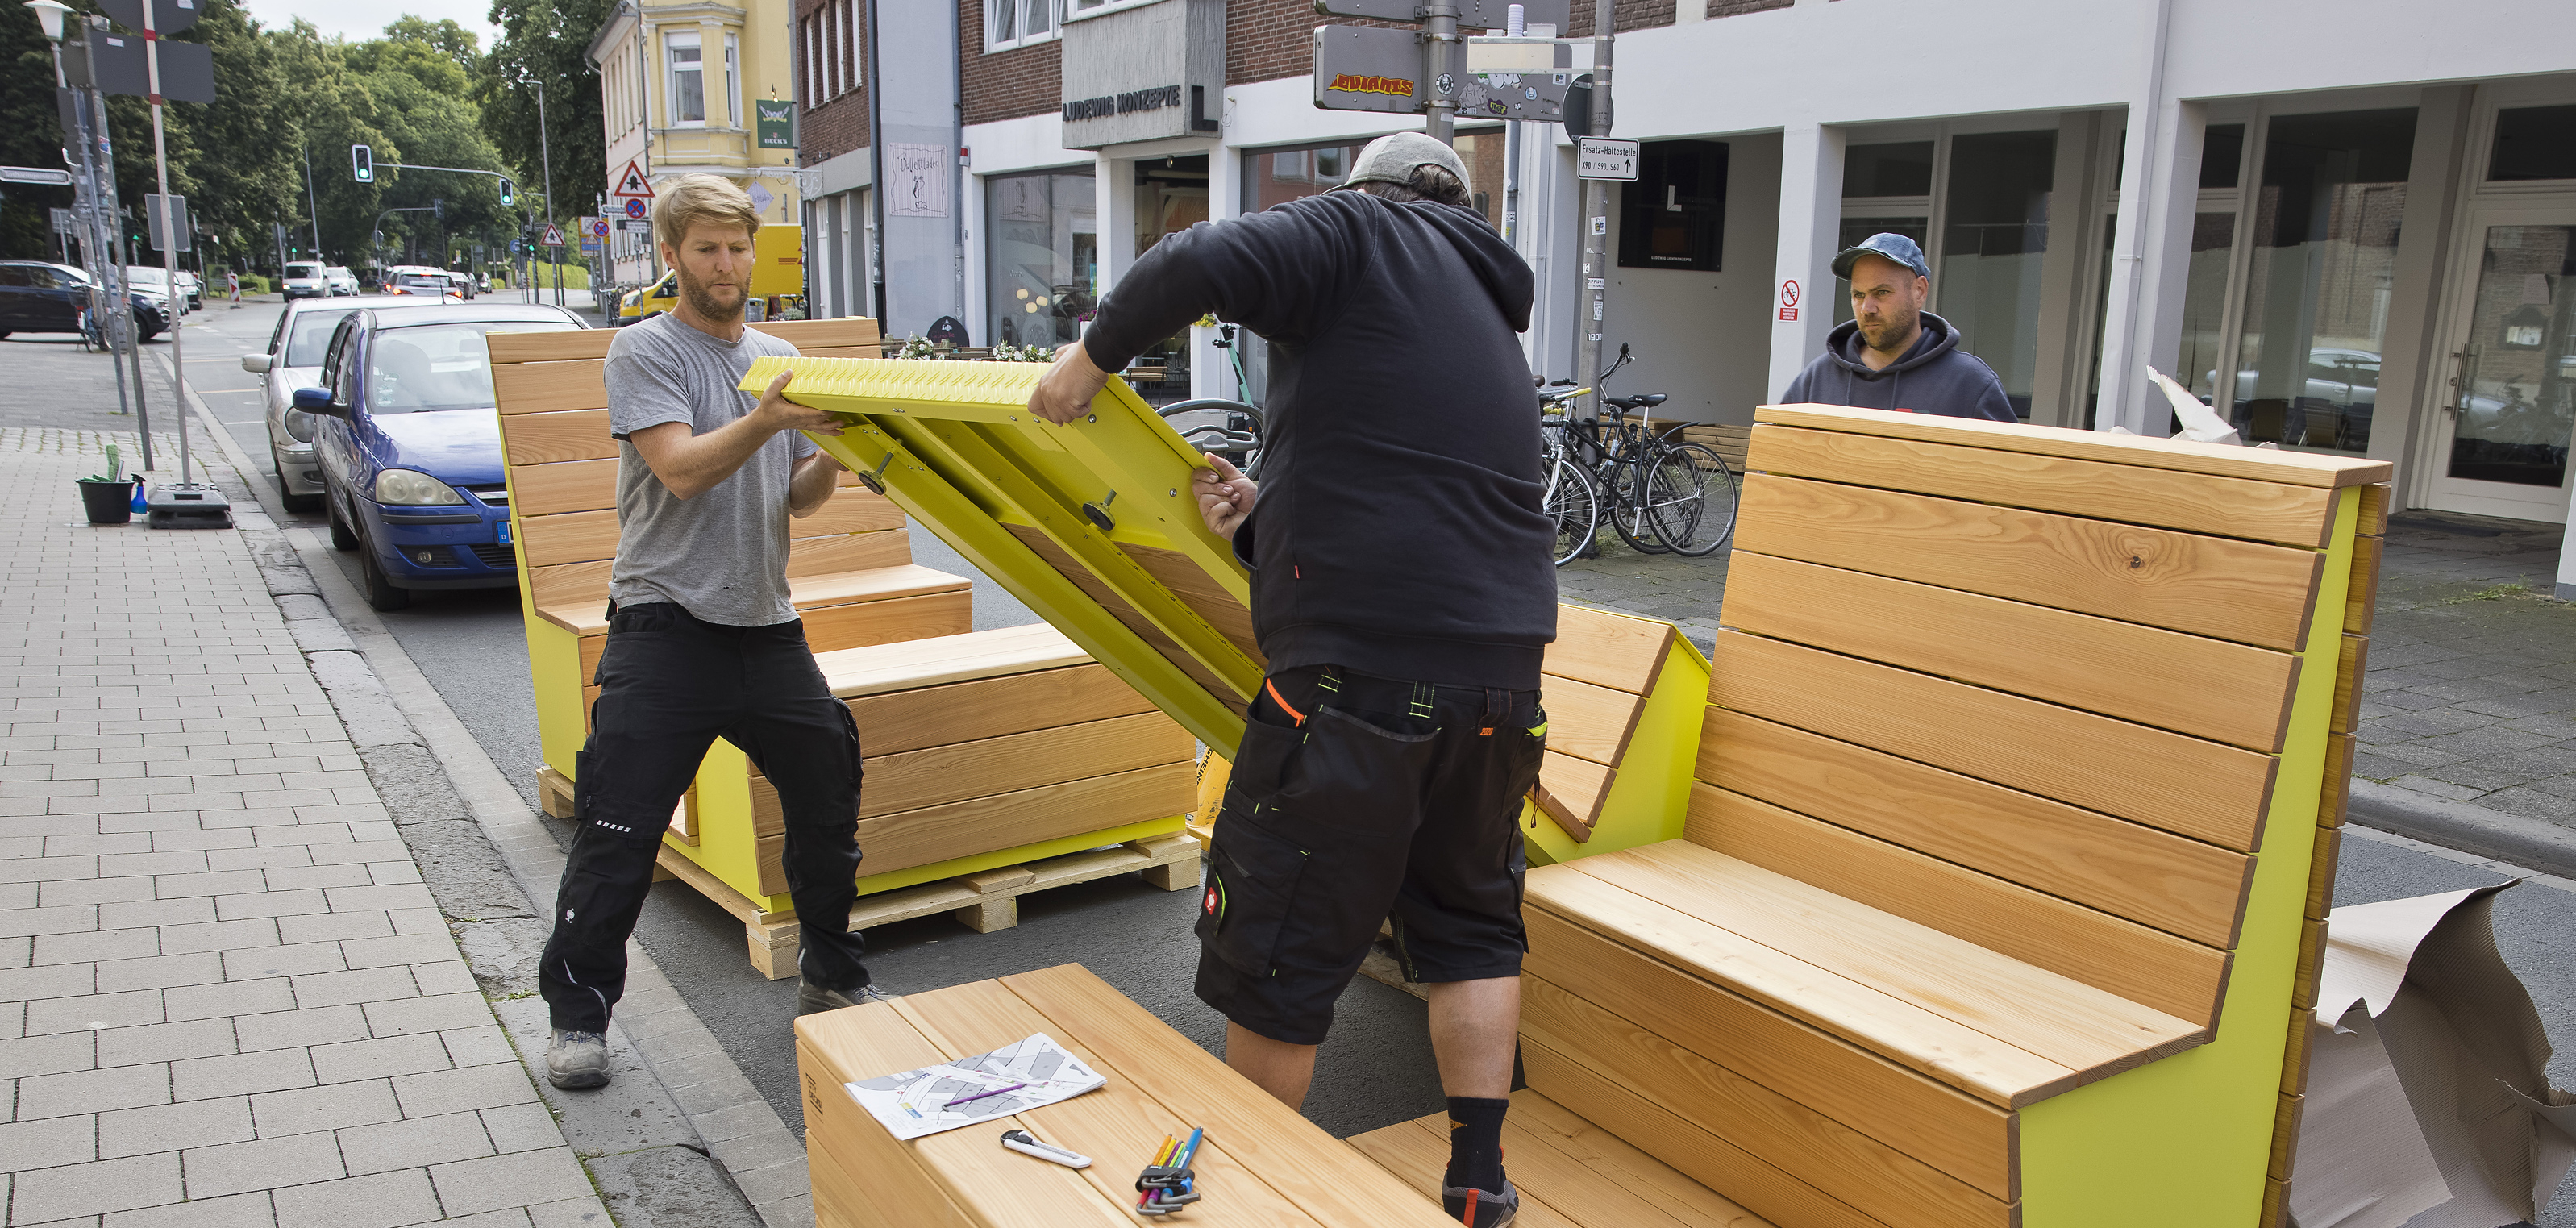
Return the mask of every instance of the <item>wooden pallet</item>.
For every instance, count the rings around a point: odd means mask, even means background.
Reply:
[[[1173,833],[1111,847],[1078,852],[861,897],[851,910],[850,929],[859,930],[947,911],[975,932],[987,933],[1017,925],[1017,898],[1038,891],[1140,870],[1151,885],[1173,891],[1192,889],[1198,884],[1199,841],[1185,834]],[[800,925],[794,911],[768,912],[666,844],[657,855],[656,881],[678,878],[744,923],[751,965],[772,981],[796,975]]]

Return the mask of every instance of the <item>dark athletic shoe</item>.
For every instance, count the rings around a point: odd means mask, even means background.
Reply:
[[[556,1087],[567,1089],[595,1088],[606,1085],[611,1080],[604,1037],[600,1032],[553,1030],[545,1054],[548,1080]]]
[[[800,978],[797,1014],[801,1016],[870,1003],[892,1001],[894,996],[885,993],[871,984],[846,993],[825,988]]]
[[[1469,1187],[1448,1187],[1443,1189],[1443,1204],[1445,1213],[1457,1219],[1468,1228],[1509,1228],[1516,1218],[1518,1203],[1517,1189],[1505,1178],[1503,1191],[1498,1194]]]

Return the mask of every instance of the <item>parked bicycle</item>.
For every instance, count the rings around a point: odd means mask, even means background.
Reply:
[[[1223,456],[1247,477],[1258,480],[1261,457],[1261,439],[1264,427],[1261,409],[1248,401],[1222,398],[1202,398],[1174,402],[1157,410],[1195,448]],[[1226,351],[1237,389],[1249,389],[1235,325],[1222,325],[1220,338],[1211,343]]]
[[[1604,517],[1624,543],[1644,553],[1673,552],[1695,558],[1714,553],[1730,538],[1737,507],[1736,483],[1724,461],[1713,449],[1677,437],[1689,423],[1673,422],[1660,434],[1653,429],[1651,410],[1669,398],[1663,393],[1598,398],[1601,414],[1587,420],[1566,412],[1586,389],[1571,389],[1569,379],[1541,391],[1542,432],[1547,444],[1548,470],[1544,507],[1558,524],[1556,564],[1560,566],[1590,551]],[[1617,361],[1601,376],[1600,387],[1634,358],[1624,343]]]

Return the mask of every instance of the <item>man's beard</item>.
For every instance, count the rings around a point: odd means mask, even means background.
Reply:
[[[747,299],[745,295],[728,304],[718,299],[711,288],[694,280],[684,269],[677,270],[678,283],[683,299],[695,313],[713,321],[723,322],[736,319],[743,315]],[[737,294],[741,295],[741,288],[737,286]]]
[[[1881,316],[1882,322],[1874,334],[1867,323],[1860,324],[1861,337],[1866,347],[1884,352],[1880,347],[1881,340],[1892,343],[1905,337],[1913,331],[1919,321],[1921,313],[1919,309],[1906,309],[1901,315],[1893,312]]]

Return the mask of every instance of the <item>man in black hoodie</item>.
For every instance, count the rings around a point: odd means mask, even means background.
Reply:
[[[1917,243],[1902,234],[1880,233],[1838,254],[1832,266],[1836,275],[1849,281],[1855,318],[1830,332],[1827,349],[1794,379],[1782,397],[1785,403],[1818,403],[2016,422],[2018,418],[1995,373],[1984,362],[1958,348],[1959,334],[1943,318],[1922,310],[1929,293],[1928,267]]]
[[[1516,336],[1530,321],[1533,273],[1466,200],[1465,169],[1450,148],[1408,132],[1372,142],[1341,189],[1163,238],[1117,283],[1082,341],[1065,347],[1029,405],[1059,424],[1081,417],[1108,377],[1149,345],[1207,313],[1247,327],[1271,343],[1272,377],[1259,489],[1217,457],[1194,481],[1204,518],[1251,570],[1252,614],[1268,677],[1251,703],[1216,834],[1201,915],[1197,995],[1229,1017],[1227,1062],[1290,1106],[1301,1105],[1336,1001],[1387,918],[1409,977],[1430,984],[1433,1044],[1454,1123],[1446,1205],[1474,1228],[1510,1224],[1518,1197],[1501,1171],[1500,1134],[1512,1073],[1523,935],[1519,883],[1526,864],[1515,820],[1537,773],[1546,728],[1537,697],[1543,649],[1555,637],[1554,524],[1541,510],[1540,438],[1530,376]]]

